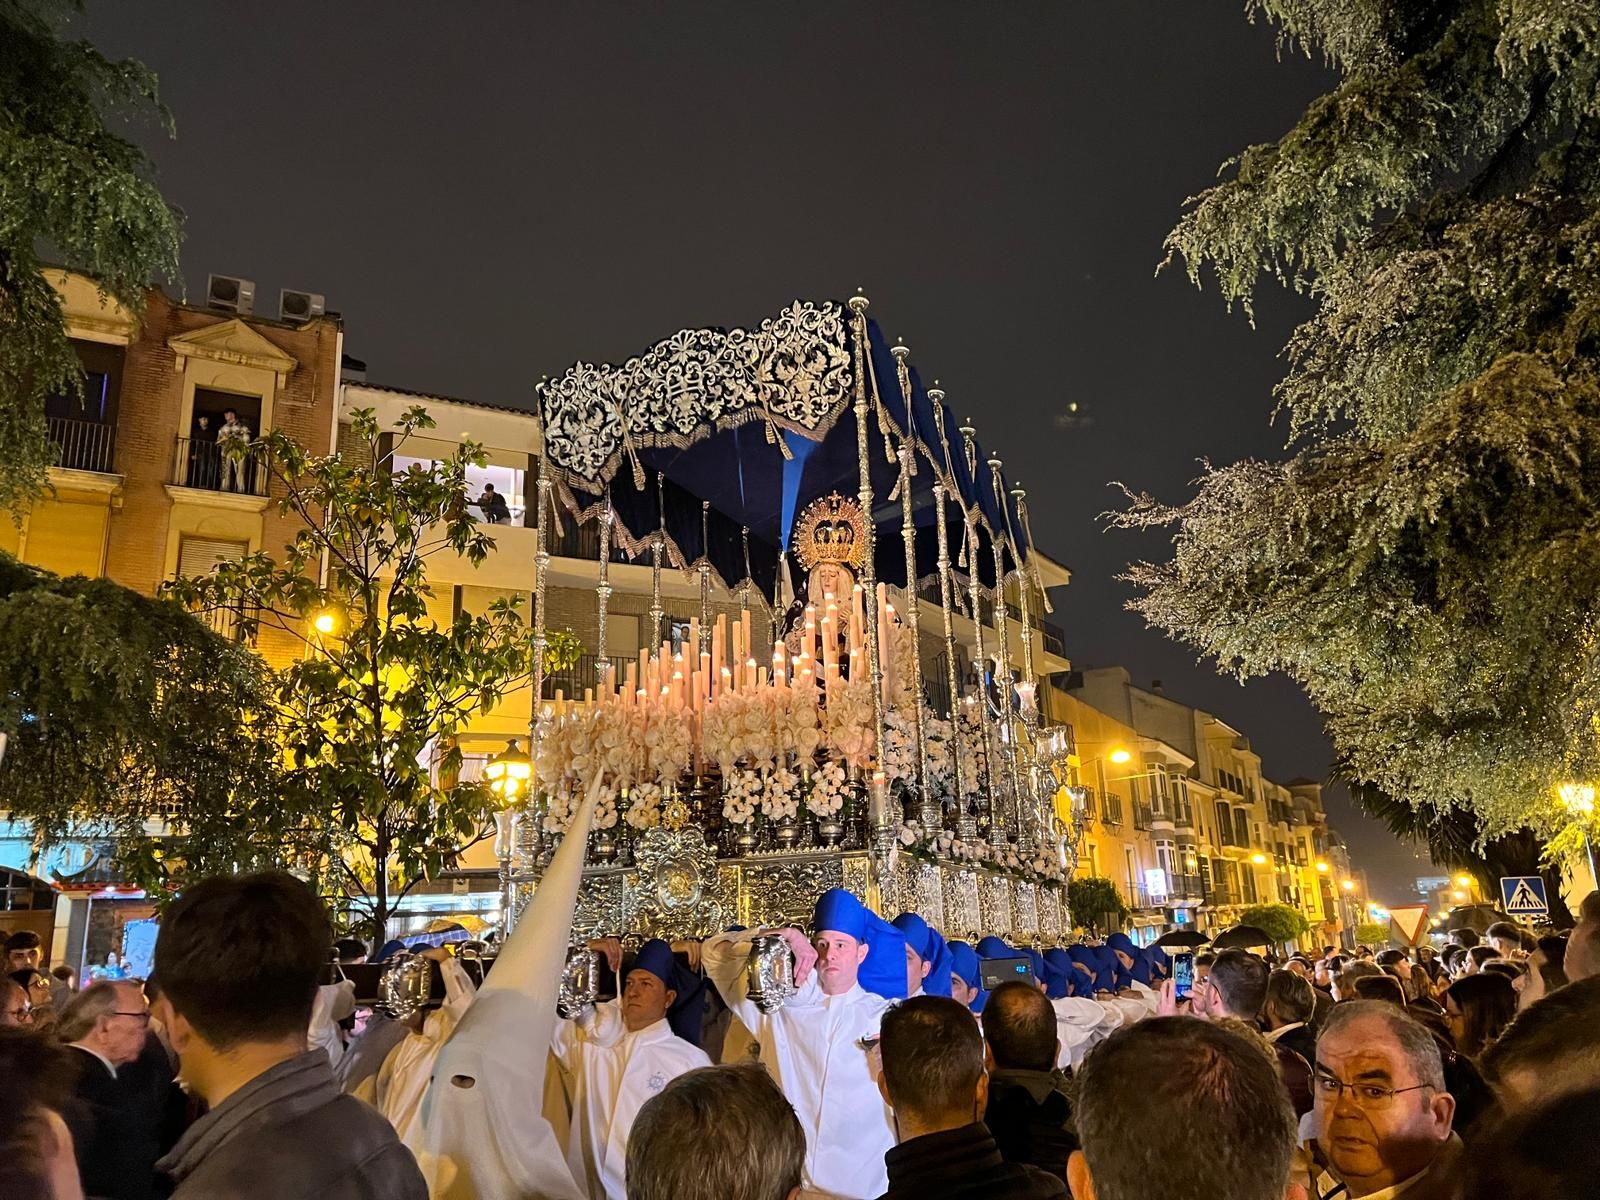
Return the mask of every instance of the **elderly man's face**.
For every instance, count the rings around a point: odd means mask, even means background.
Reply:
[[[1403,1182],[1427,1168],[1450,1136],[1455,1104],[1453,1097],[1420,1079],[1385,1021],[1366,1017],[1342,1026],[1319,1040],[1316,1051],[1316,1118],[1319,1145],[1353,1196],[1363,1196]]]

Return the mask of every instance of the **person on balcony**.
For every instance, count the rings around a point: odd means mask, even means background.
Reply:
[[[224,419],[216,437],[221,466],[222,491],[248,492],[250,488],[248,478],[248,460],[245,455],[253,436],[250,427],[241,420],[235,410],[229,409],[224,411]]]

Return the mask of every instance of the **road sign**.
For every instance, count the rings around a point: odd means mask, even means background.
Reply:
[[[1549,910],[1545,881],[1541,876],[1523,876],[1519,877],[1501,877],[1500,882],[1503,912],[1514,917],[1545,917]]]
[[[1417,946],[1424,938],[1428,927],[1428,911],[1426,905],[1399,906],[1390,910],[1391,923],[1395,931],[1407,945]]]

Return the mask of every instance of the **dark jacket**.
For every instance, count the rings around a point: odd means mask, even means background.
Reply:
[[[428,1200],[425,1182],[412,1156],[383,1117],[364,1103],[339,1092],[326,1052],[313,1049],[264,1072],[197,1121],[158,1166],[176,1181],[175,1200]]]
[[[988,1129],[979,1122],[961,1128],[917,1137],[893,1147],[885,1156],[890,1188],[879,1200],[1056,1200],[1069,1196],[1064,1181],[1035,1167],[1004,1161]]]
[[[103,1061],[90,1052],[74,1046],[68,1048],[79,1071],[72,1102],[62,1116],[71,1131],[84,1194],[90,1200],[148,1200],[156,1195],[155,1163],[159,1150],[135,1089],[111,1073]]]
[[[1078,1145],[1067,1092],[1068,1080],[1060,1071],[996,1069],[991,1075],[985,1121],[1005,1162],[1033,1165],[1065,1181],[1067,1160]]]

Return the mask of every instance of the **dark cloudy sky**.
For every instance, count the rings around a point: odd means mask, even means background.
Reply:
[[[280,286],[323,292],[347,322],[347,351],[368,361],[373,381],[501,402],[526,398],[533,382],[577,359],[619,360],[680,327],[754,322],[794,297],[841,299],[863,286],[886,333],[906,339],[925,378],[937,378],[1029,492],[1039,541],[1076,571],[1054,614],[1079,666],[1120,664],[1247,731],[1272,777],[1324,776],[1331,754],[1315,714],[1289,683],[1270,679],[1239,688],[1121,609],[1130,592],[1113,578],[1130,559],[1164,555],[1161,539],[1100,531],[1114,478],[1172,499],[1184,495],[1198,459],[1280,454],[1282,434],[1268,425],[1279,350],[1304,307],[1281,292],[1262,296],[1258,329],[1174,273],[1154,277],[1164,234],[1230,153],[1281,134],[1331,77],[1300,55],[1277,60],[1273,30],[1245,21],[1242,2],[907,0],[572,2],[179,4],[91,0],[83,26],[106,53],[140,57],[158,73],[178,139],[154,147],[165,193],[188,214],[183,277],[192,297],[212,271],[256,279],[259,310],[274,312]],[[1334,796],[1328,807],[1390,903],[1427,864]],[[1057,423],[1072,401],[1094,417],[1087,428]]]

